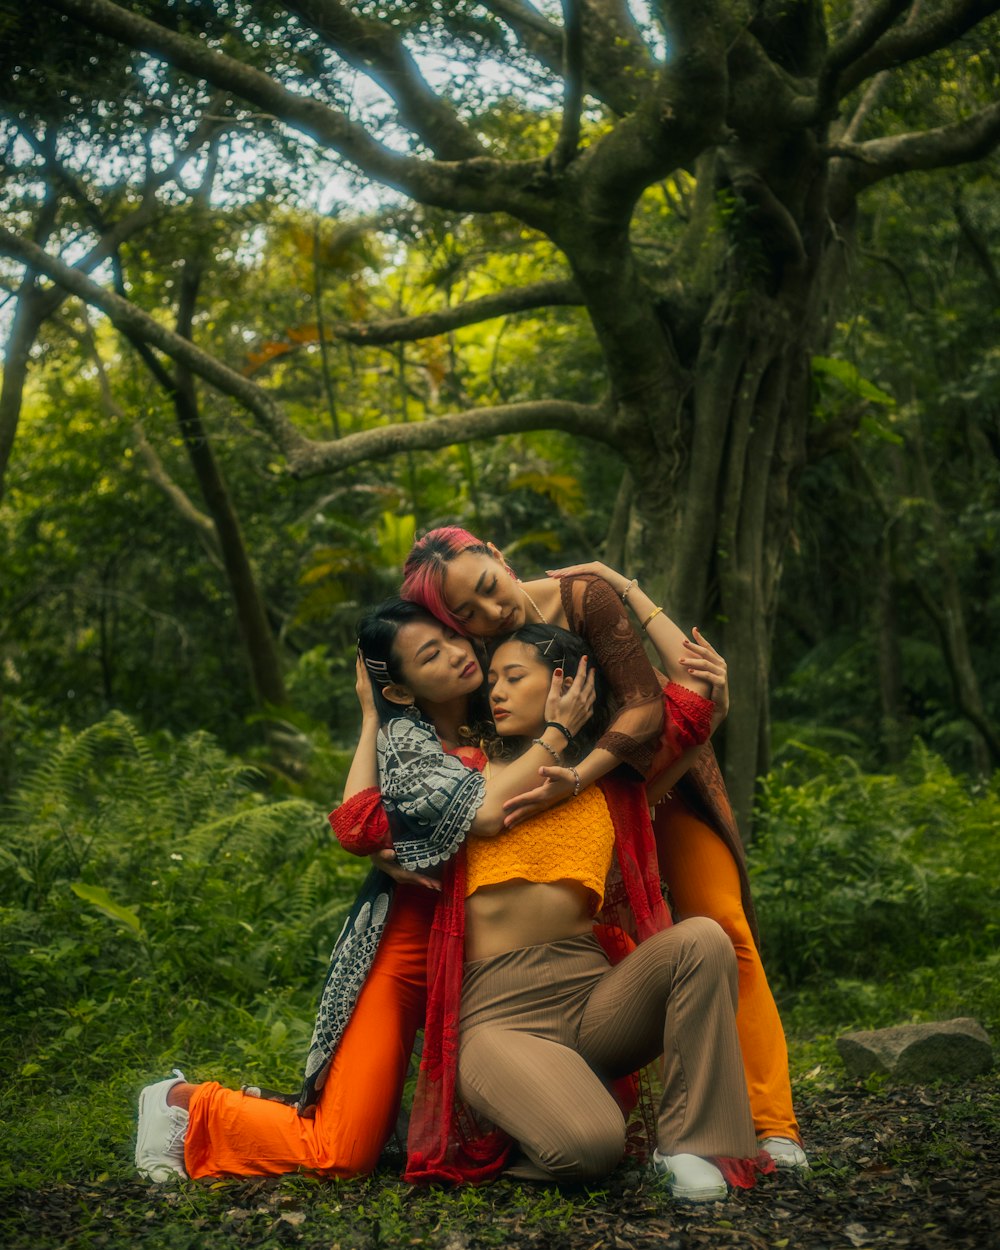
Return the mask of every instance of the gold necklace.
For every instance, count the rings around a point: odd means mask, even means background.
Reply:
[[[523,584],[519,579],[518,583],[525,597],[537,615],[542,624],[548,624],[547,620]]]

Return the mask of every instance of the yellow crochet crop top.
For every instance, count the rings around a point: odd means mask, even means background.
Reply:
[[[592,785],[578,795],[491,838],[470,835],[466,840],[467,874],[466,897],[483,887],[517,880],[544,883],[567,879],[581,884],[594,895],[594,913],[601,907],[614,844],[614,828],[605,798],[598,786]]]

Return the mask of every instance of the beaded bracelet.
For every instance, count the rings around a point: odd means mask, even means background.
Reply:
[[[621,593],[621,599],[623,603],[626,602],[628,596],[631,590],[637,586],[638,580],[637,578],[633,578],[624,589]]]
[[[573,775],[575,780],[573,791],[573,797],[579,796],[581,785],[581,780],[576,768],[572,766],[568,766],[570,771]]]
[[[547,721],[545,725],[546,728],[552,727],[561,733],[566,739],[568,746],[573,740],[573,734],[561,724],[559,722],[551,721]]]
[[[533,744],[538,745],[550,753],[560,767],[562,765],[562,759],[560,753],[540,738],[536,738],[532,740]]]

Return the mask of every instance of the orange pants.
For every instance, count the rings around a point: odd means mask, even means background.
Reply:
[[[389,918],[374,962],[329,1070],[314,1118],[302,1118],[293,1107],[245,1095],[210,1082],[197,1086],[191,1098],[184,1162],[190,1177],[238,1175],[247,1176],[276,1175],[302,1170],[329,1176],[354,1176],[372,1172],[395,1125],[416,1031],[424,1024],[427,948],[436,895],[426,888],[397,886]]]
[[[673,797],[654,808],[654,827],[660,871],[667,882],[680,917],[701,916],[713,918],[730,937],[738,959],[738,1005],[736,1021],[754,1124],[759,1139],[778,1135],[802,1142],[793,1109],[785,1035],[742,904],[739,873],[731,852],[709,826],[692,813],[682,801]]]

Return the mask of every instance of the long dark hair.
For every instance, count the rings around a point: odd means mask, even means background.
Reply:
[[[373,608],[360,619],[357,630],[358,648],[368,673],[379,718],[383,724],[405,713],[405,708],[384,698],[383,687],[393,683],[405,683],[400,658],[395,643],[399,630],[408,623],[422,621],[439,627],[443,623],[421,605],[394,595]],[[471,742],[490,720],[485,683],[469,697],[469,727],[466,735]]]
[[[491,640],[488,650],[490,661],[499,647],[509,642],[519,642],[535,647],[540,661],[553,671],[559,666],[567,679],[575,677],[583,656],[588,654],[586,641],[578,635],[555,625],[541,624],[528,624],[511,634]],[[562,753],[567,763],[572,763],[586,755],[604,732],[611,720],[613,709],[606,681],[600,668],[592,659],[588,658],[588,667],[593,669],[595,677],[595,699],[592,718],[579,730],[572,743]],[[500,740],[494,729],[490,744],[495,754]]]

